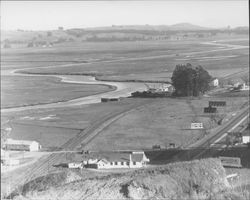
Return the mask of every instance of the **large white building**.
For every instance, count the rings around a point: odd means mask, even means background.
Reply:
[[[9,150],[24,151],[39,151],[41,149],[41,145],[37,142],[36,141],[20,140],[14,140],[9,138],[5,143],[5,149]]]
[[[134,152],[130,153],[111,153],[107,155],[100,159],[96,159],[94,163],[92,159],[91,162],[87,162],[86,168],[87,167],[88,167],[100,169],[110,169],[129,168],[140,168],[146,166],[146,163],[150,161],[149,160],[144,153],[145,152]]]

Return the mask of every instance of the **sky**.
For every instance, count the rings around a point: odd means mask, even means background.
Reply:
[[[248,26],[249,22],[248,4],[248,0],[191,0],[177,0],[155,1],[151,0],[145,1],[133,1],[128,1],[32,1],[1,1],[1,30],[14,30],[18,29],[29,30],[50,30],[57,29],[60,25],[66,29],[71,28],[78,28],[95,27],[117,25],[170,25],[178,23],[190,23],[201,26],[214,28],[230,26],[232,27],[243,26]]]

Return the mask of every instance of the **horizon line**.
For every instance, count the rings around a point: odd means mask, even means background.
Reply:
[[[18,30],[25,31],[51,31],[58,30],[59,27],[63,27],[64,30],[75,29],[88,29],[103,28],[118,27],[135,26],[153,26],[151,27],[158,26],[170,26],[182,24],[187,24],[195,26],[199,26],[200,28],[209,30],[210,29],[224,29],[228,27],[229,27],[232,29],[234,29],[240,27],[248,27],[249,29],[249,24],[245,25],[236,26],[232,27],[230,24],[228,25],[223,26],[219,27],[210,27],[194,24],[187,22],[179,22],[181,23],[167,24],[132,24],[128,24],[124,25],[120,24],[115,24],[103,26],[91,26],[83,27],[79,26],[79,27],[66,28],[63,26],[58,25],[57,28],[51,29],[24,29],[20,28],[10,29],[0,29],[2,31],[20,31]]]

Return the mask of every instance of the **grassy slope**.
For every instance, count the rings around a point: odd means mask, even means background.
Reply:
[[[70,180],[77,180],[70,183],[66,183],[69,179],[67,175],[63,174],[59,174],[42,179],[41,178],[33,181],[25,186],[22,195],[15,199],[67,199],[71,198],[78,199],[149,199],[153,198],[162,199],[212,199],[216,200],[231,199],[239,199],[240,195],[229,190],[228,183],[225,178],[225,171],[221,165],[219,160],[213,159],[207,159],[205,160],[175,163],[162,167],[147,169],[142,169],[125,173],[105,175],[100,177],[84,178],[83,180],[79,180],[79,175],[70,174],[73,178]],[[57,185],[50,184],[54,182]],[[30,190],[27,189],[31,186]],[[60,180],[56,182],[55,180]]]

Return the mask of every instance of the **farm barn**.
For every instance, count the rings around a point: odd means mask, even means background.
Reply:
[[[7,139],[7,140],[5,144],[5,149],[9,150],[24,151],[39,151],[41,149],[41,145],[37,142],[36,141],[20,140]]]
[[[140,168],[146,166],[146,163],[150,161],[149,160],[145,155],[144,152],[132,152],[132,154],[126,153],[112,153],[98,160],[97,159],[95,163],[88,163],[87,166],[88,167],[100,169],[109,169],[128,168]]]

